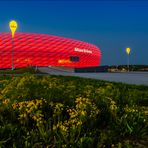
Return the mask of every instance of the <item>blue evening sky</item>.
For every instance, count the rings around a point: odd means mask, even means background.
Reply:
[[[17,21],[19,26],[17,32],[28,32],[49,34],[71,38],[72,38],[92,43],[100,47],[102,54],[101,65],[126,64],[127,62],[127,56],[125,52],[125,47],[130,47],[132,51],[131,50],[130,60],[131,64],[148,64],[148,1],[129,0],[116,1],[118,0],[104,0],[77,0],[73,1],[69,0],[58,0],[29,0],[13,0],[15,1],[5,0],[6,1],[0,0],[0,32],[9,32],[9,21],[13,19]]]

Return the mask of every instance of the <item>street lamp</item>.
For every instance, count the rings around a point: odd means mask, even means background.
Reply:
[[[17,22],[13,20],[9,22],[9,26],[12,34],[12,69],[13,71],[15,67],[14,66],[14,38],[15,32],[17,28]]]
[[[129,67],[130,61],[129,57],[131,49],[128,47],[127,49],[126,47],[127,59],[127,66],[129,72]]]

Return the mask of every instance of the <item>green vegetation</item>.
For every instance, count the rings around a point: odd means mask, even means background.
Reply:
[[[124,72],[128,71],[127,65],[115,65],[113,66],[109,66],[108,69],[109,73],[110,71],[113,72],[115,71],[120,72]],[[132,71],[144,71],[142,72],[146,71],[144,72],[148,71],[148,65],[129,65],[129,70]]]
[[[28,67],[26,68],[20,68],[12,70],[10,69],[4,70],[0,70],[0,74],[20,74],[29,73],[31,74],[42,73],[38,70],[34,70],[36,69],[32,67]]]
[[[128,68],[127,65],[113,65],[111,66],[105,65],[103,66],[91,67],[81,68],[77,68],[76,67],[75,72],[128,72]],[[148,65],[129,65],[129,71],[135,71],[148,72]]]
[[[24,75],[19,77],[8,77],[4,79],[4,77],[0,77],[0,147],[30,147],[39,148],[60,147],[84,148],[95,147],[99,148],[106,147],[128,148],[133,147],[148,147],[148,87],[144,86],[128,85],[120,83],[112,83],[104,81],[99,81],[90,79],[86,79],[74,77],[54,76],[37,76],[29,74]]]

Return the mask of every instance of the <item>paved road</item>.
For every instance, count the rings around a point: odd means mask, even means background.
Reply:
[[[92,78],[102,80],[104,80],[116,82],[120,82],[129,84],[144,85],[148,85],[148,73],[87,73],[83,74],[81,73],[80,75],[80,73],[76,75],[87,78]]]
[[[130,84],[143,85],[147,85],[148,87],[148,72],[135,72],[119,73],[76,73],[63,71],[51,68],[46,67],[43,67],[39,68],[40,71],[48,74],[37,74],[40,75],[57,75],[70,76],[74,76],[87,78],[91,78],[101,80],[105,80],[115,82],[120,82]],[[14,74],[18,76],[22,74]],[[1,73],[0,75],[2,75]]]
[[[71,76],[75,76],[87,78],[91,78],[100,80],[104,80],[116,82],[120,82],[129,84],[144,85],[148,85],[148,72],[135,72],[119,73],[74,73],[70,72],[60,71],[56,69],[44,67],[40,68],[39,70],[50,74],[57,75]]]

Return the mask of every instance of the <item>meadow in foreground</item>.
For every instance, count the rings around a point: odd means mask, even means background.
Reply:
[[[125,147],[147,147],[148,145],[148,86],[143,86],[129,85],[117,83],[72,77],[56,76],[38,76],[27,74],[19,77],[6,77],[8,78],[0,77],[0,147],[32,147],[36,148],[45,147],[68,147],[78,148],[85,147],[83,148],[96,147],[116,147],[120,148]]]

